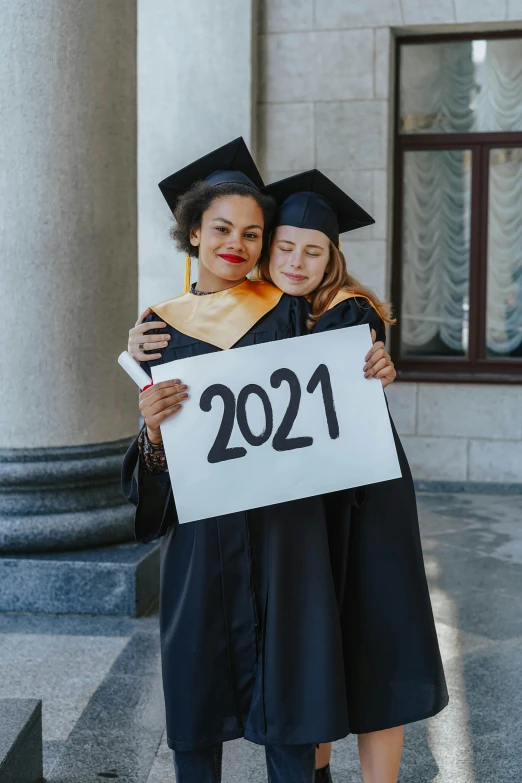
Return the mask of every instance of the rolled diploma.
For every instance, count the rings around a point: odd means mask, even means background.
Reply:
[[[138,386],[143,389],[153,383],[152,379],[132,357],[127,351],[123,351],[118,358],[118,363]]]

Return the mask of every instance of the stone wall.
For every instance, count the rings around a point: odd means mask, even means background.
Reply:
[[[391,411],[409,459],[414,477],[418,479],[463,482],[522,483],[522,394],[519,386],[422,383],[395,383],[387,392]]]
[[[353,196],[376,218],[376,224],[341,238],[350,271],[383,295],[389,295],[392,203],[390,191],[392,177],[393,37],[402,33],[456,32],[460,30],[514,29],[522,27],[522,0],[371,0],[367,3],[329,0],[259,0],[259,97],[258,110],[259,140],[258,157],[266,181],[317,166]],[[396,383],[389,392],[390,405],[417,479],[434,480],[522,483],[522,391],[520,386],[452,384]]]
[[[259,122],[259,161],[267,181],[316,166],[344,188],[376,218],[376,224],[342,238],[342,246],[351,270],[384,295],[387,285],[389,227],[387,213],[389,142],[390,47],[391,35],[389,28],[340,29],[346,15],[345,3],[328,3],[321,12],[322,0],[317,3],[316,14],[318,22],[314,24],[313,1],[284,3],[285,14],[277,1],[268,0],[261,8]],[[338,18],[332,19],[332,10],[338,7]]]

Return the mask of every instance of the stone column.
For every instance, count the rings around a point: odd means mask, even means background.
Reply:
[[[2,389],[0,411],[0,552],[37,552],[95,546],[128,540],[132,537],[132,508],[124,503],[119,488],[119,467],[124,449],[137,427],[136,388],[116,364],[117,354],[126,347],[128,329],[135,319],[137,300],[136,177],[136,3],[132,0],[16,0],[0,0],[0,229],[0,356]]]
[[[256,149],[255,128],[257,51],[257,0],[138,0],[138,106],[138,210],[139,232],[139,291],[140,309],[183,292],[184,256],[178,252],[169,236],[171,213],[156,185],[161,179],[214,148],[242,135],[255,156]]]

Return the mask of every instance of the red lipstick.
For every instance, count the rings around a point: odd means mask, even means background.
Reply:
[[[245,263],[246,259],[240,256],[233,254],[218,254],[222,258],[228,262],[236,264],[243,263]]]

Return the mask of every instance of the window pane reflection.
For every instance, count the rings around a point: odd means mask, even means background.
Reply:
[[[503,356],[522,357],[522,148],[508,149],[494,149],[490,151],[489,186],[488,249],[486,343],[488,356],[493,357]]]
[[[406,151],[404,166],[404,192],[402,269],[401,352],[403,356],[466,356],[468,348],[469,322],[470,212],[471,188],[471,152],[467,150]]]
[[[400,129],[402,133],[454,133],[522,130],[522,37],[512,39],[461,41],[425,44],[403,45],[401,49],[400,85]]]

